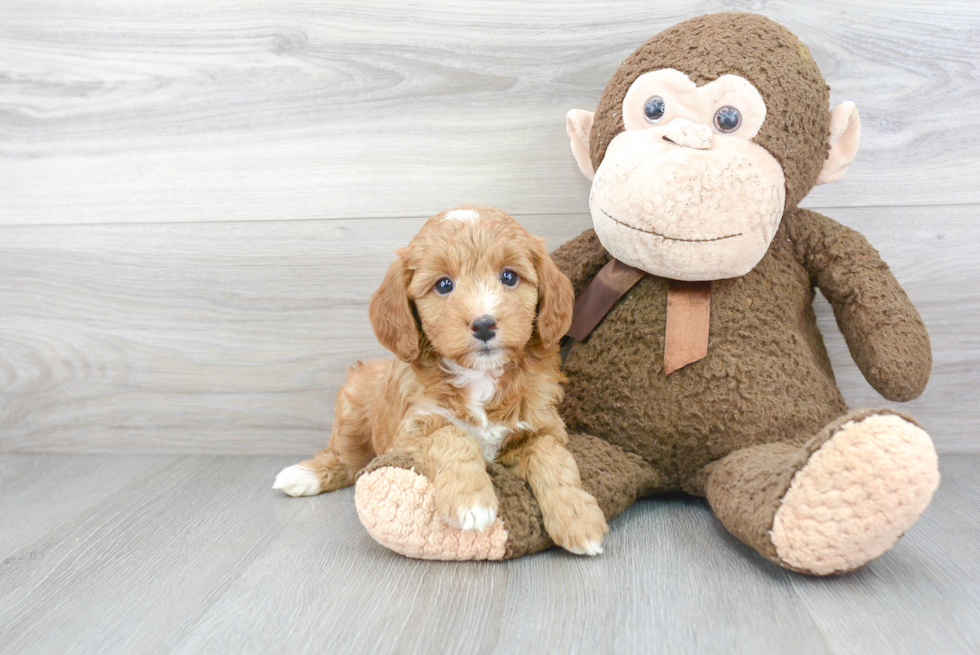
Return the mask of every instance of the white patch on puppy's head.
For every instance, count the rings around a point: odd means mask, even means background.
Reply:
[[[451,220],[470,221],[479,219],[480,215],[476,210],[468,209],[455,209],[447,212],[444,216],[444,220]]]

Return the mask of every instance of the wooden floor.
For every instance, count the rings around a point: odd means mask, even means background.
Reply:
[[[980,653],[980,455],[949,455],[941,461],[943,482],[928,512],[889,553],[856,573],[833,578],[810,578],[776,568],[730,537],[699,499],[679,496],[641,501],[612,523],[604,556],[585,560],[557,550],[505,563],[420,562],[395,555],[373,542],[357,522],[351,489],[306,499],[291,499],[268,488],[277,470],[295,458],[282,457],[0,454],[0,550],[0,650],[5,653],[548,653],[888,653]]]

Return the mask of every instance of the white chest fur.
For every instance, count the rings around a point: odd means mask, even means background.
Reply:
[[[487,462],[491,462],[495,461],[503,441],[510,432],[509,428],[503,425],[491,423],[484,427],[474,426],[467,431],[477,440],[484,457]]]
[[[479,445],[486,461],[491,462],[495,460],[503,441],[511,431],[507,426],[489,421],[486,411],[486,405],[492,402],[497,392],[499,376],[503,373],[501,368],[487,370],[469,369],[449,360],[444,359],[441,364],[444,371],[451,375],[450,381],[455,387],[463,389],[467,395],[467,407],[471,420],[463,421],[445,410],[438,412],[475,439]]]

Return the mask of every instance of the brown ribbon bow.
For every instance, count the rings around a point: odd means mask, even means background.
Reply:
[[[664,352],[664,373],[668,374],[706,356],[709,336],[711,281],[690,282],[670,280],[668,286],[666,325]],[[620,298],[645,276],[645,272],[614,259],[603,267],[575,303],[572,323],[567,335],[578,341],[584,341]]]

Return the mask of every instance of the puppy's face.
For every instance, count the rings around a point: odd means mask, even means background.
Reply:
[[[485,370],[499,367],[525,349],[533,338],[552,346],[568,328],[573,300],[570,284],[544,251],[543,243],[498,209],[473,207],[448,211],[431,218],[391,267],[385,282],[372,299],[371,316],[379,340],[406,362],[418,355],[417,331],[413,342],[404,312],[414,310],[411,322],[414,327],[416,315],[430,346],[442,356],[468,368]],[[393,330],[399,313],[403,315],[401,326]]]
[[[413,300],[424,332],[432,346],[439,354],[469,368],[485,369],[498,367],[522,350],[531,338],[538,300],[538,279],[532,256],[537,247],[528,233],[514,223],[494,214],[473,209],[459,209],[446,213],[428,226],[420,247],[414,248],[409,263],[414,272],[408,293]]]

